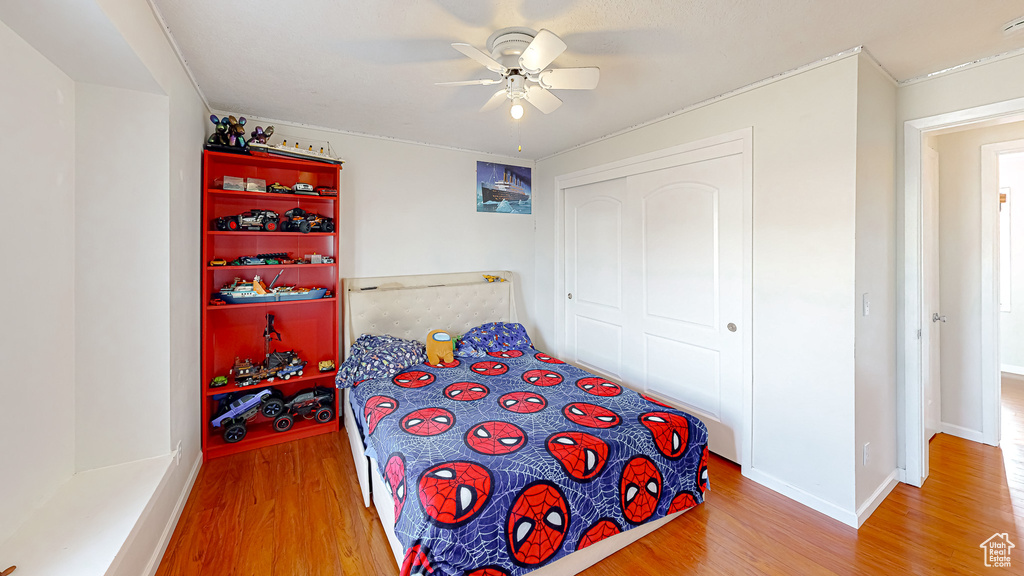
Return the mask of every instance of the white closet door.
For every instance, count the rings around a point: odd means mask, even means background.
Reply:
[[[623,249],[623,234],[626,193],[626,180],[622,178],[567,189],[565,193],[566,273],[566,343],[570,361],[588,370],[623,381],[623,354],[625,313],[624,309],[623,278],[625,267]]]
[[[682,405],[708,425],[710,450],[726,458],[739,462],[743,416],[743,331],[750,327],[742,326],[743,270],[743,163],[741,153],[631,176],[627,180],[627,221],[637,228],[638,245],[627,247],[627,254],[639,264],[639,274],[630,277],[625,291],[636,302],[639,334],[628,334],[644,388],[652,394]]]
[[[710,430],[710,450],[738,462],[742,429],[743,351],[743,282],[743,156],[739,153],[567,189],[565,193],[566,360],[673,403],[701,418]]]

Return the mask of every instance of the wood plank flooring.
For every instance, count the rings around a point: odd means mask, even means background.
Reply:
[[[712,489],[705,503],[583,573],[588,576],[660,576],[680,574],[847,574],[1024,574],[1024,420],[1024,380],[1005,377],[1003,387],[1003,448],[994,448],[939,433],[931,442],[931,474],[922,489],[900,484],[858,532],[742,477],[737,465],[713,456],[708,464]],[[345,431],[210,461],[203,466],[160,566],[157,576],[228,575],[246,576],[395,575],[399,574],[374,508],[363,508]],[[1011,568],[985,568],[979,544],[997,532],[1006,532],[1016,545]]]

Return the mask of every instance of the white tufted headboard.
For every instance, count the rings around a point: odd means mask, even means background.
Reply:
[[[344,353],[346,357],[353,341],[362,334],[388,334],[403,338],[424,341],[428,332],[437,329],[447,330],[453,334],[462,334],[483,323],[496,321],[517,322],[511,271],[490,271],[485,272],[346,279],[344,283]],[[484,274],[505,278],[506,282],[485,282]]]

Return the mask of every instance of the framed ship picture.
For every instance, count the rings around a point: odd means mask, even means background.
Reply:
[[[532,214],[532,195],[531,184],[532,172],[531,168],[487,162],[477,161],[477,212],[484,212],[518,214]]]

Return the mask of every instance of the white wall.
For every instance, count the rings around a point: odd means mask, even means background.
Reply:
[[[753,126],[753,437],[753,466],[745,471],[815,507],[849,521],[855,507],[855,468],[851,453],[854,440],[855,203],[858,57],[848,57],[670,118],[539,161],[535,175],[535,210],[537,214],[537,305],[538,341],[555,342],[554,291],[556,268],[552,191],[556,176],[747,127]]]
[[[896,83],[868,57],[860,57],[858,77],[856,237],[856,295],[855,310],[856,326],[855,363],[856,397],[856,436],[853,457],[857,464],[856,505],[859,510],[883,483],[891,479],[897,465],[896,461],[895,286],[895,121]],[[868,462],[863,459],[864,445],[870,443]],[[868,316],[863,313],[865,294],[869,304]]]
[[[123,553],[118,574],[141,574],[156,546],[164,545],[180,512],[200,459],[200,306],[205,301],[200,295],[201,189],[202,146],[210,112],[178,59],[148,3],[142,0],[96,0],[167,97],[167,111],[154,131],[165,135],[165,167],[162,173],[163,241],[169,251],[160,263],[159,282],[169,281],[167,336],[168,388],[162,390],[168,413],[168,441],[163,453],[182,447],[178,461],[155,496],[148,517],[137,532],[132,547]]]
[[[897,93],[896,207],[897,212],[897,273],[897,327],[905,326],[905,314],[902,299],[904,288],[903,256],[905,175],[904,170],[904,126],[906,121],[948,113],[988,104],[1024,97],[1024,54],[1013,57],[996,60],[983,65],[968,67],[954,73],[941,75],[925,81],[901,86]],[[897,428],[898,462],[903,468],[905,455],[905,444],[903,416],[906,412],[903,375],[905,371],[903,353],[906,335],[902,328],[897,328],[897,374],[898,378],[897,401]]]
[[[169,453],[169,279],[168,150],[167,97],[131,90],[79,83],[76,98],[76,261],[75,276],[76,386],[75,401],[76,470],[83,471]]]
[[[977,432],[982,432],[981,347],[981,270],[982,248],[981,225],[981,145],[1024,138],[1024,121],[939,135],[934,139],[939,156],[940,286],[941,313],[947,316],[948,322],[942,326],[941,355],[941,398],[942,422]]]
[[[1010,206],[1010,263],[1009,270],[1001,270],[1001,274],[1009,274],[1011,284],[1009,294],[1010,311],[1001,313],[1000,318],[1000,363],[1018,373],[1024,373],[1024,153],[1015,153],[1000,157],[999,165],[1000,177],[999,188],[1009,188]],[[1019,135],[1016,139],[1024,139],[1024,123],[1018,123]]]
[[[247,127],[275,125],[274,145],[282,140],[315,143],[330,142],[334,152],[345,160],[341,175],[340,274],[344,277],[364,277],[504,269],[516,274],[520,318],[530,331],[536,319],[533,310],[535,215],[476,213],[476,161],[484,161],[533,166],[531,161],[349,134],[247,116]],[[534,212],[537,204],[536,173],[534,179]],[[441,242],[426,242],[439,237]]]
[[[75,87],[73,81],[0,21],[0,75],[6,87],[0,91],[0,132],[3,136],[0,171],[3,176],[2,198],[5,224],[0,229],[0,245],[5,247],[4,279],[0,284],[3,327],[0,331],[0,353],[5,374],[0,380],[0,396],[8,400],[4,418],[0,418],[0,458],[4,472],[0,474],[0,544],[9,538],[35,507],[43,503],[72,475],[74,467],[74,269]],[[37,401],[45,403],[45,410],[25,407]]]

